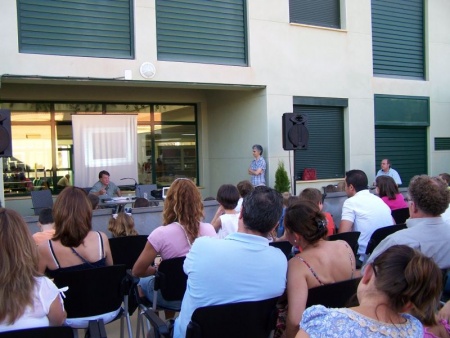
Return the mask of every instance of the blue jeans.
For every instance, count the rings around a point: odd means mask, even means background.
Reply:
[[[150,276],[141,278],[138,284],[141,288],[146,298],[150,300],[153,303],[154,290],[153,289],[155,276]],[[168,301],[163,298],[159,289],[157,295],[157,307],[161,307],[175,311],[179,311],[181,307],[181,300],[173,301]]]

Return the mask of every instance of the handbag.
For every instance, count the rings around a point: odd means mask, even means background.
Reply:
[[[317,180],[317,176],[316,169],[314,168],[305,168],[303,172],[302,179],[302,180],[306,181],[311,180]]]

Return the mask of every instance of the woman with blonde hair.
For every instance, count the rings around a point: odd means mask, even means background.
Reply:
[[[0,207],[0,332],[29,328],[49,326],[58,326],[63,324],[66,316],[58,288],[46,277],[39,274],[38,269],[39,258],[36,245],[23,218],[15,211]]]
[[[197,237],[204,236],[216,237],[216,232],[212,225],[208,223],[202,223],[203,215],[203,205],[201,195],[195,184],[189,179],[182,178],[174,181],[169,189],[164,203],[163,216],[163,224],[154,230],[148,237],[148,241],[143,251],[133,267],[132,272],[134,276],[141,277],[139,284],[142,291],[149,300],[153,300],[153,289],[154,277],[157,267],[153,265],[155,258],[159,254],[163,260],[173,258],[186,256]],[[164,300],[161,295],[158,295],[158,304],[176,310],[180,308],[180,301],[170,302]]]
[[[442,288],[442,275],[440,269],[432,259],[405,245],[395,245],[386,250],[365,267],[362,278],[358,286],[357,297],[360,305],[350,308],[326,308],[321,305],[316,305],[309,308],[304,312],[300,325],[300,331],[295,338],[318,337],[379,337],[397,337],[420,338],[425,337],[422,325],[419,320],[408,313],[412,313],[421,317],[424,323],[432,325],[436,324],[435,313]]]
[[[114,237],[136,236],[139,233],[134,229],[135,225],[133,217],[131,215],[124,212],[120,212],[117,214],[113,214],[110,220],[108,225],[108,229]]]

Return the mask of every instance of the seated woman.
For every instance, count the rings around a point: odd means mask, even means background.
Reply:
[[[373,263],[366,266],[357,293],[358,300],[360,305],[352,308],[326,308],[321,305],[315,305],[305,310],[300,326],[300,330],[296,337],[300,338],[311,337],[375,337],[397,337],[420,338],[424,337],[423,327],[419,320],[406,312],[412,311],[420,313],[428,320],[432,320],[438,302],[437,300],[442,289],[442,275],[440,270],[433,260],[407,246],[397,245],[389,248],[375,259]]]
[[[173,258],[186,256],[196,238],[202,236],[208,236],[215,237],[216,233],[212,225],[208,223],[202,223],[203,215],[203,205],[201,196],[199,191],[195,184],[189,179],[181,178],[174,181],[169,189],[164,203],[163,216],[163,225],[157,228],[148,236],[148,240],[140,256],[136,262],[132,270],[133,275],[141,278],[139,284],[141,290],[149,300],[153,300],[153,291],[154,275],[158,267],[153,265],[155,258],[159,254],[163,260]],[[180,307],[180,301],[165,301],[159,293],[158,295],[158,304],[177,311]]]
[[[47,274],[50,278],[62,271],[74,271],[92,268],[112,265],[113,263],[109,242],[107,237],[103,232],[92,231],[92,206],[85,193],[82,189],[73,186],[64,188],[58,196],[53,207],[55,234],[52,239],[38,246],[40,259],[39,260],[39,272]],[[86,321],[82,319],[67,318],[66,324],[72,327],[85,327]],[[107,323],[115,318],[120,309],[100,317]]]
[[[135,229],[135,225],[133,217],[131,215],[124,212],[120,212],[117,214],[113,214],[110,220],[108,225],[108,229],[111,233],[113,237],[117,237],[134,236],[138,235],[138,233]]]
[[[0,332],[38,327],[53,326],[59,326],[63,324],[66,316],[59,290],[49,278],[39,275],[38,268],[39,258],[36,245],[22,216],[12,210],[0,208],[0,264],[1,268],[0,277]]]
[[[404,208],[408,208],[408,205],[403,196],[399,191],[398,187],[393,178],[389,176],[384,175],[376,177],[376,190],[379,197],[388,205],[391,210],[394,210]]]
[[[285,337],[293,338],[297,332],[299,323],[306,305],[308,294],[308,289],[353,278],[355,270],[355,259],[353,251],[345,241],[328,241],[324,239],[328,232],[326,218],[320,210],[318,205],[310,201],[300,200],[287,208],[284,219],[286,235],[292,245],[301,247],[302,251],[289,261],[287,288],[288,306]]]

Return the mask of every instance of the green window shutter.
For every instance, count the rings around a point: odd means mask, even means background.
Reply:
[[[290,22],[304,24],[334,28],[340,28],[340,0],[289,0]]]
[[[402,180],[402,186],[407,187],[411,178],[416,175],[427,174],[427,127],[392,127],[376,126],[375,131],[376,161],[376,167],[373,179],[376,173],[380,168],[380,164],[383,158],[388,158],[392,164],[392,168],[397,170]],[[369,182],[371,182],[370,174],[369,176]]]
[[[246,5],[246,0],[156,0],[157,55],[159,60],[230,65],[247,66]]]
[[[133,43],[133,4],[132,0],[39,0],[17,0],[19,43],[19,52],[24,53],[96,57],[123,58],[134,58]]]
[[[436,151],[441,150],[450,150],[450,138],[446,137],[444,138],[435,138],[435,149]]]
[[[294,169],[296,178],[300,179],[303,172],[304,168],[315,168],[317,173],[317,179],[341,178],[345,176],[344,146],[343,107],[312,106],[306,106],[294,105],[294,112],[308,115],[307,127],[309,134],[308,150],[294,150]]]
[[[373,71],[375,75],[383,75],[424,79],[424,7],[423,0],[372,0],[372,29],[373,51]]]

